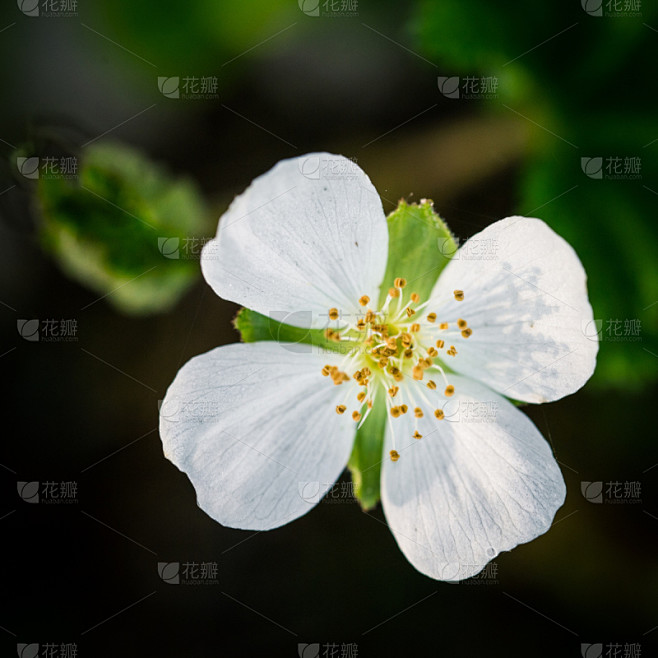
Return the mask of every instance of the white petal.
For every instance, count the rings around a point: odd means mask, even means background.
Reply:
[[[439,580],[459,580],[476,574],[497,555],[547,532],[557,510],[564,501],[566,490],[560,471],[548,445],[531,421],[508,401],[481,384],[453,374],[449,379],[457,391],[445,406],[446,418],[439,421],[425,408],[425,414],[418,424],[422,439],[412,439],[414,417],[410,413],[392,421],[399,459],[396,463],[389,460],[388,452],[392,447],[390,429],[386,438],[386,456],[382,472],[382,502],[387,521],[401,549],[409,561],[422,573]]]
[[[347,393],[347,385],[335,386],[329,377],[322,377],[321,370],[325,363],[336,363],[339,357],[314,353],[298,353],[299,344],[289,351],[284,343],[262,342],[223,346],[193,358],[181,368],[167,392],[160,411],[160,432],[166,457],[190,478],[196,490],[198,505],[214,519],[229,527],[260,530],[278,527],[308,512],[339,477],[349,458],[356,426],[349,411],[339,416],[335,410]]]
[[[219,296],[284,322],[298,326],[319,328],[328,325],[327,311],[334,307],[346,314],[359,313],[358,299],[365,294],[376,301],[386,265],[388,246],[388,230],[380,199],[366,174],[346,157],[324,153],[315,153],[280,162],[265,174],[255,179],[246,191],[235,199],[219,223],[217,238],[204,247],[201,262],[204,277]]]
[[[507,397],[536,403],[556,400],[581,388],[594,372],[599,341],[593,330],[593,312],[588,300],[584,269],[572,247],[542,221],[534,218],[510,217],[493,224],[467,241],[441,274],[432,294],[432,310],[436,310],[440,321],[456,322],[460,317],[466,320],[474,333],[466,340],[456,332],[450,335],[458,354],[447,363],[454,370],[484,382]],[[460,303],[454,299],[453,290],[463,290],[465,297]]]

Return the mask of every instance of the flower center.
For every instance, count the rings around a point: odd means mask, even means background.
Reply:
[[[346,356],[340,366],[324,365],[322,375],[330,377],[335,386],[347,383],[344,401],[336,407],[336,413],[343,414],[353,405],[352,417],[360,428],[370,413],[376,400],[384,398],[393,442],[390,458],[395,462],[401,457],[395,448],[395,420],[411,412],[414,416],[414,432],[411,438],[422,439],[418,429],[418,419],[431,412],[439,421],[445,417],[444,407],[448,398],[454,395],[456,389],[449,382],[443,362],[445,356],[455,357],[458,353],[454,343],[471,336],[472,330],[462,317],[455,322],[438,321],[437,312],[427,310],[428,302],[421,302],[419,295],[413,291],[404,304],[406,281],[402,278],[396,278],[381,309],[374,311],[370,308],[370,298],[364,294],[358,301],[364,311],[355,318],[347,318],[336,308],[329,309],[329,319],[341,325],[340,329],[329,328],[324,332],[327,339],[344,344]],[[456,301],[463,301],[465,292],[456,289],[453,293]]]

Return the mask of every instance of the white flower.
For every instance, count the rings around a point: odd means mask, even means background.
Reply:
[[[593,317],[587,296],[585,272],[573,249],[541,220],[513,216],[494,223],[466,242],[440,275],[428,300],[415,299],[412,281],[383,281],[388,251],[387,224],[378,195],[366,174],[341,156],[315,154],[280,162],[236,198],[221,220],[216,239],[205,246],[201,263],[204,276],[218,295],[268,316],[273,310],[287,313],[288,324],[318,328],[330,327],[345,353],[295,350],[277,341],[226,345],[191,359],[177,374],[162,404],[160,430],[166,456],[193,481],[200,507],[221,524],[235,528],[264,530],[278,527],[306,513],[318,499],[300,495],[300,484],[316,482],[320,498],[340,476],[349,458],[358,424],[366,422],[371,405],[388,405],[388,423],[383,445],[382,502],[387,521],[403,553],[418,570],[435,579],[456,580],[476,574],[495,556],[546,532],[565,497],[565,484],[551,450],[533,423],[506,398],[535,403],[554,401],[581,388],[594,371],[598,345],[580,331]],[[349,175],[311,177],[302,170],[311,157],[344,164]],[[469,258],[474,240],[490,240],[497,245],[495,259]],[[377,306],[380,285],[390,292],[381,308]]]

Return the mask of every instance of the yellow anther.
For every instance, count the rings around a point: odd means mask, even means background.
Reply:
[[[432,323],[436,321],[437,317],[436,313],[433,312],[429,314],[428,313],[427,318],[428,322]]]
[[[360,412],[356,411],[355,410],[352,414],[352,416],[353,420],[357,422],[361,419],[361,415]]]
[[[380,368],[385,368],[388,364],[388,359],[387,357],[383,357],[379,360],[378,364]]]
[[[395,395],[399,392],[399,388],[398,386],[394,386],[388,389],[389,396],[391,397],[395,397]]]
[[[395,279],[394,284],[395,288],[399,289],[403,289],[406,285],[407,284],[406,279],[399,277]]]
[[[471,336],[472,334],[472,329],[470,328],[465,328],[461,333],[461,334],[463,338],[467,338]]]
[[[408,333],[404,332],[403,334],[402,332],[400,339],[403,346],[408,347],[413,343],[413,337]]]
[[[371,409],[373,405],[373,401],[372,400],[368,400],[366,403],[369,409]]]
[[[400,457],[399,453],[395,450],[391,450],[389,454],[390,454],[390,457],[391,461],[395,462],[398,461],[399,457]]]
[[[413,292],[412,294],[411,292],[410,298],[413,303],[417,303],[420,299],[420,297],[417,292]]]
[[[333,381],[335,385],[340,385],[345,381],[349,381],[349,378],[347,374],[338,370],[338,368],[334,366],[331,370],[331,376]]]
[[[358,393],[357,398],[357,400],[362,403],[366,396],[366,392],[364,391],[362,391]]]
[[[411,358],[413,355],[413,349],[409,348],[405,350],[403,354],[405,358]]]
[[[403,404],[400,406],[400,410],[402,414],[406,414],[408,410],[408,406],[405,404]]]
[[[412,368],[412,375],[414,379],[419,381],[423,379],[423,368],[419,365],[418,364]]]
[[[433,347],[431,347],[427,349],[428,356],[432,357],[436,357],[438,355],[438,351]]]
[[[397,343],[395,339],[391,337],[387,339],[386,344],[388,348],[392,350],[397,351]]]
[[[436,384],[434,380],[429,380],[427,384],[427,387],[432,390],[435,390],[436,388]]]
[[[372,372],[369,367],[365,366],[361,371],[362,373],[365,377],[369,377],[372,373]]]
[[[445,343],[444,340],[437,340],[436,345],[440,349],[444,347]]]
[[[400,370],[396,367],[395,366],[391,366],[389,372],[390,370],[390,374],[394,376],[399,373],[400,373]]]
[[[343,414],[346,410],[346,406],[344,405],[340,405],[336,406],[336,412],[339,414]]]
[[[322,374],[323,376],[327,376],[330,374],[331,370],[331,366],[329,365],[325,365],[322,369]]]
[[[440,420],[444,418],[445,414],[444,413],[441,409],[436,409],[434,413],[435,417]]]
[[[391,415],[395,418],[399,417],[401,412],[400,408],[396,406],[392,406],[390,410]]]
[[[364,319],[360,318],[357,322],[357,324],[356,325],[358,330],[362,331],[365,329],[366,325],[366,323]]]
[[[455,300],[459,301],[463,301],[464,297],[464,292],[461,290],[454,290],[454,296]]]
[[[413,323],[410,328],[411,332],[416,332],[420,331],[420,324],[416,323]]]
[[[395,381],[399,382],[403,380],[404,379],[404,375],[400,372],[398,372],[393,376],[395,380]]]
[[[393,288],[389,288],[388,295],[392,298],[396,298],[400,296],[400,292],[397,288],[391,287]]]
[[[449,349],[448,349],[446,353],[451,356],[453,356],[453,357],[457,355],[457,351],[454,345],[451,345]]]
[[[335,320],[337,320],[339,316],[339,313],[337,308],[332,308],[330,309],[329,310],[329,315],[330,319]]]
[[[448,328],[448,324],[447,322],[443,322],[439,324],[439,329],[442,330],[447,330]]]
[[[363,295],[359,300],[359,304],[362,306],[366,306],[370,301],[370,299],[367,295]]]
[[[413,438],[417,439],[421,439],[422,437],[422,435],[416,430],[413,435]]]
[[[444,392],[445,396],[449,397],[453,395],[454,395],[455,389],[453,385],[448,385],[445,390]]]
[[[467,326],[467,322],[464,320],[460,318],[457,322],[459,329],[465,329]]]
[[[415,310],[409,307],[406,309],[406,313],[408,317],[409,317],[413,316],[416,312]]]
[[[414,413],[415,417],[420,418],[422,418],[424,414],[423,413],[422,409],[420,407],[416,407],[414,410]]]
[[[419,363],[424,369],[429,368],[433,365],[433,361],[432,358],[428,357],[419,362]]]

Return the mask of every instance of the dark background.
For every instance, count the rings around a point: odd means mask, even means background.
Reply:
[[[308,16],[295,1],[79,2],[72,16],[27,16],[8,2],[0,26],[2,61],[1,143],[6,164],[0,197],[1,341],[4,428],[0,450],[1,656],[16,655],[16,643],[54,643],[76,643],[79,656],[298,656],[298,643],[321,643],[324,656],[356,644],[359,656],[582,656],[582,643],[602,643],[603,656],[654,656],[658,634],[658,592],[655,412],[657,348],[656,228],[658,135],[655,96],[658,15],[648,3],[636,13],[605,2],[600,16],[576,2],[558,6],[441,2],[358,2],[357,15],[345,15],[340,3],[321,4],[321,16]],[[209,212],[204,237],[210,237],[231,198],[280,159],[324,149],[355,158],[379,190],[387,213],[399,199],[433,198],[437,210],[462,240],[507,214],[526,213],[542,217],[575,246],[589,274],[590,296],[602,329],[598,373],[581,392],[550,405],[523,408],[551,443],[568,485],[567,500],[549,533],[496,559],[497,576],[456,585],[432,581],[415,571],[398,549],[379,508],[365,515],[351,498],[326,499],[302,519],[275,531],[252,533],[223,528],[198,509],[190,481],[163,457],[157,429],[158,403],[180,366],[194,354],[240,339],[230,323],[238,308],[217,298],[200,278],[163,313],[126,313],[112,298],[63,273],[63,258],[44,245],[35,189],[16,177],[13,154],[46,124],[83,135],[77,143],[100,136],[129,145],[173,172],[195,180]],[[20,318],[73,318],[78,322],[77,342],[28,342],[16,330]],[[218,100],[168,99],[158,91],[157,76],[217,76]],[[642,180],[592,180],[582,172],[580,157],[640,157]],[[217,562],[218,575],[213,585],[168,585],[158,575],[157,562]],[[437,76],[497,76],[497,98],[448,99],[439,92]],[[18,481],[77,482],[77,491],[71,504],[28,504],[17,495]],[[641,334],[614,340],[609,320],[641,320]],[[613,500],[607,482],[639,483],[639,497]],[[581,482],[604,482],[601,504],[584,499]],[[132,250],[131,234],[116,237]]]

